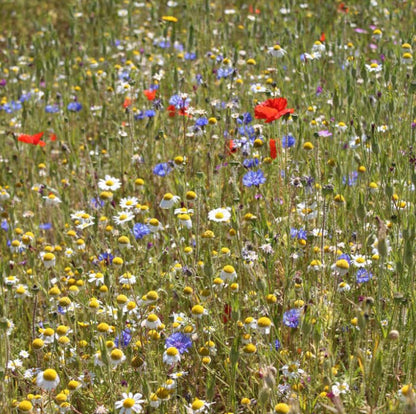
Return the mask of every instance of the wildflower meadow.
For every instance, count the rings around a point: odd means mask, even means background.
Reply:
[[[52,414],[217,413],[341,414],[416,413],[416,298],[415,294],[416,72],[412,51],[416,46],[416,2],[403,0],[320,1],[112,0],[0,0],[0,413]]]

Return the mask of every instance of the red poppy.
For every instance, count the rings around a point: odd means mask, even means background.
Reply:
[[[270,147],[270,157],[273,159],[277,158],[276,140],[274,139],[270,139],[269,143]]]
[[[326,38],[325,34],[326,33],[322,32],[320,37],[320,41],[323,42],[325,42]]]
[[[150,90],[144,90],[144,94],[147,98],[150,101],[154,100],[156,96],[156,90],[152,90],[148,89]]]
[[[222,319],[224,324],[231,320],[232,307],[228,304],[225,304],[224,307],[224,311]]]
[[[349,9],[347,6],[347,4],[346,6],[343,2],[339,4],[338,9],[340,11],[346,13],[348,13]]]
[[[31,144],[34,145],[38,145],[42,147],[46,145],[47,144],[43,141],[41,139],[44,134],[44,132],[42,132],[32,135],[22,134],[18,137],[18,141]]]
[[[131,98],[126,97],[123,104],[123,108],[125,109],[129,107],[132,103],[132,102]]]
[[[294,108],[287,108],[287,100],[284,98],[277,98],[273,99],[269,99],[255,107],[255,119],[265,119],[267,123],[273,122],[283,116],[294,112]]]
[[[237,151],[237,147],[235,145],[233,140],[230,140],[229,143],[229,152],[231,153],[235,153]]]
[[[176,105],[169,105],[167,108],[168,113],[169,111],[169,116],[172,117],[173,117],[177,114],[183,116],[188,116],[187,111],[186,113],[187,107],[178,109],[174,106]]]

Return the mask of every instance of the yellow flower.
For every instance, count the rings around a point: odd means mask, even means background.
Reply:
[[[171,22],[175,23],[179,20],[176,17],[172,16],[162,16],[162,20],[167,22]]]

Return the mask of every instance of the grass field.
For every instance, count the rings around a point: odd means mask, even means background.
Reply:
[[[413,56],[416,5],[411,1],[245,1],[44,1],[0,1],[0,413],[75,413],[80,414],[131,413],[416,413],[415,374],[416,305],[415,297],[416,73]]]

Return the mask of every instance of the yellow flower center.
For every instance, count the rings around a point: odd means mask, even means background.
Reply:
[[[111,359],[116,360],[118,361],[122,359],[123,355],[123,353],[122,351],[118,349],[114,349],[111,353],[110,355]]]
[[[265,317],[262,317],[258,319],[257,323],[259,327],[263,328],[270,327],[271,325],[271,320],[269,318]]]
[[[53,369],[48,369],[43,372],[43,376],[44,380],[49,381],[54,381],[57,377],[57,372]]]
[[[113,186],[114,184],[115,183],[111,180],[108,180],[105,182],[106,186]]]
[[[336,267],[341,268],[339,269],[344,269],[348,270],[349,268],[349,264],[347,260],[343,259],[336,261]]]
[[[201,409],[204,405],[204,401],[200,400],[196,398],[193,402],[191,406],[192,410],[197,410]]]
[[[172,199],[173,198],[173,194],[169,193],[166,193],[163,198],[168,201]]]
[[[215,215],[216,220],[217,219],[221,219],[224,218],[224,214],[221,212],[217,212]]]
[[[44,261],[53,261],[55,259],[55,255],[52,253],[46,253],[43,258],[44,258]]]
[[[123,407],[126,408],[132,408],[134,406],[135,402],[135,400],[131,398],[126,398],[123,402]]]
[[[167,348],[166,352],[168,356],[177,356],[179,352],[177,348],[173,347],[168,347],[170,348]]]
[[[230,265],[226,265],[225,267],[224,265],[223,271],[226,273],[231,274],[235,272],[235,271],[234,267]]]
[[[204,308],[200,305],[195,305],[192,309],[192,313],[198,315],[199,315],[203,314],[204,310]]]
[[[126,220],[128,216],[126,215],[128,214],[123,213],[121,215],[120,213],[119,220]]]

